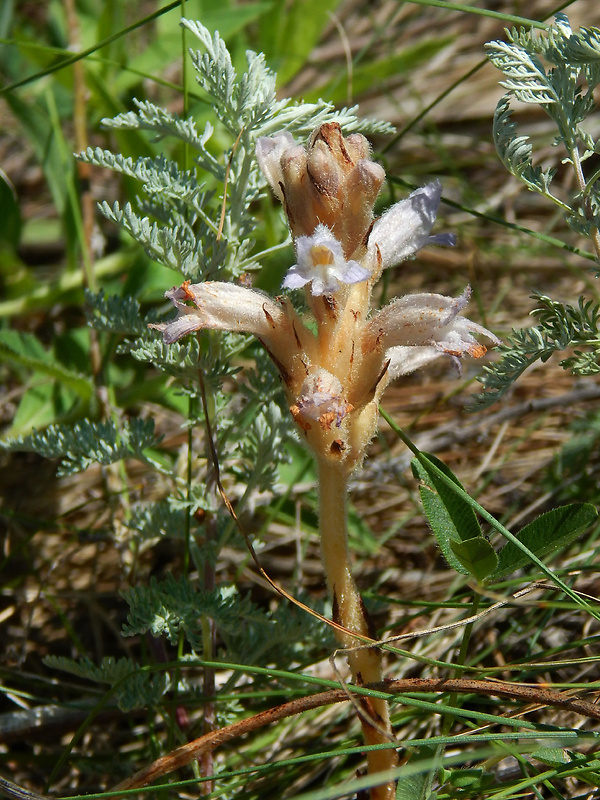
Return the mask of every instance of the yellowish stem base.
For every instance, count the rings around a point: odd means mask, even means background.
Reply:
[[[319,462],[319,492],[321,548],[323,563],[333,601],[334,619],[346,628],[364,636],[371,636],[367,614],[352,575],[347,539],[346,514],[346,502],[348,474],[342,465],[324,461]],[[370,745],[389,742],[392,738],[388,704],[382,699],[368,699],[363,706],[365,714],[361,719],[365,743]],[[348,659],[354,681],[358,684],[382,681],[382,657],[380,652],[374,648],[354,651],[348,654]],[[369,774],[391,769],[398,765],[397,752],[393,749],[368,752],[367,757]],[[395,800],[395,784],[391,782],[371,789],[371,800]],[[360,639],[340,632],[337,637],[345,647],[352,648],[361,644]],[[369,719],[375,720],[377,727],[371,724]]]

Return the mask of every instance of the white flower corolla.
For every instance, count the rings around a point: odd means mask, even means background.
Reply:
[[[369,258],[381,257],[381,269],[393,266],[413,255],[423,247],[432,244],[453,246],[456,240],[454,234],[439,234],[431,236],[430,233],[436,218],[442,191],[441,183],[437,180],[409,194],[408,198],[397,203],[378,219],[374,223],[369,236],[367,252]]]
[[[261,338],[269,338],[274,327],[283,323],[285,312],[272,298],[262,292],[231,284],[220,282],[207,282],[199,284],[192,284],[187,280],[180,286],[166,292],[165,297],[171,300],[178,312],[177,317],[167,323],[151,324],[152,328],[162,331],[165,343],[170,344],[187,334],[203,329],[224,330],[236,332],[250,332]],[[188,305],[186,301],[191,301],[193,305]]]
[[[390,380],[410,373],[444,354],[457,358],[467,354],[478,359],[486,353],[486,347],[479,342],[473,334],[484,336],[495,346],[501,343],[490,331],[458,313],[467,305],[472,290],[468,287],[458,299],[431,293],[407,295],[393,301],[369,320],[363,341],[363,351],[385,351],[385,358],[389,362],[388,375]]]
[[[165,323],[153,323],[148,327],[161,331],[165,344],[172,344],[188,334],[203,330],[216,330],[252,334],[260,340],[271,356],[290,391],[298,391],[307,373],[302,360],[313,361],[316,356],[316,337],[303,323],[287,299],[283,298],[274,299],[259,290],[223,282],[207,282],[196,284],[187,282],[166,292],[165,297],[171,300],[178,312],[176,317]]]
[[[370,270],[353,260],[345,261],[341,244],[327,227],[319,225],[312,236],[299,236],[295,242],[297,263],[289,269],[283,283],[284,288],[296,289],[310,283],[312,295],[334,294],[340,290],[342,284],[352,284],[367,280],[372,276]]]

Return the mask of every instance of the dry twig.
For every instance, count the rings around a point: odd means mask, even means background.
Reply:
[[[170,752],[115,787],[115,792],[143,787],[157,779],[186,765],[199,756],[241,736],[287,717],[327,705],[348,701],[348,692],[344,689],[332,689],[285,703],[205,735]],[[600,708],[592,703],[553,690],[498,681],[465,679],[411,678],[366,685],[358,690],[363,695],[367,690],[386,693],[390,698],[395,695],[410,693],[455,692],[499,697],[544,706],[550,706],[573,712],[588,718],[600,720]],[[440,708],[440,712],[448,709]]]

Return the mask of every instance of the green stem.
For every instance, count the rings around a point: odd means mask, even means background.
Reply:
[[[182,26],[181,31],[182,65],[183,104],[183,116],[186,120],[189,115],[188,61],[186,28]],[[183,141],[183,169],[187,171],[190,167],[190,146],[188,141]],[[181,16],[185,17],[185,0],[180,0],[180,8]]]
[[[459,679],[463,674],[470,640],[474,623],[469,623],[464,629],[460,650],[457,659],[457,666],[454,672],[454,678]],[[467,616],[475,616],[479,608],[481,598],[481,594],[475,593],[472,600],[471,607]],[[443,732],[449,735],[454,718],[450,713],[443,718]],[[452,708],[458,707],[458,693],[451,693],[448,699],[447,705]]]
[[[330,461],[318,460],[319,482],[319,521],[322,559],[333,603],[333,616],[335,621],[362,636],[371,636],[371,625],[360,594],[352,576],[350,556],[347,537],[347,489],[349,474],[344,466]],[[393,739],[387,701],[372,697],[367,703],[361,703],[364,713],[361,717],[364,738],[367,745],[385,743]],[[347,655],[354,682],[359,684],[382,680],[382,655],[376,648],[354,650]],[[367,756],[369,773],[392,769],[397,765],[397,754],[394,749],[368,752]],[[392,781],[371,789],[371,800],[394,800],[396,787]],[[345,647],[352,648],[361,644],[360,639],[342,632],[337,636]],[[369,720],[376,721],[376,728]]]
[[[23,314],[41,307],[45,307],[60,299],[64,302],[63,294],[87,286],[85,275],[82,269],[77,269],[71,272],[63,272],[56,281],[38,284],[28,295],[0,302],[0,319]],[[120,252],[106,257],[96,263],[95,273],[97,278],[109,278],[122,273],[131,265],[131,258],[129,253]]]

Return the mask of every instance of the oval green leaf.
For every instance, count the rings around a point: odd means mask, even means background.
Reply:
[[[589,503],[573,503],[544,513],[522,529],[517,535],[517,539],[540,559],[567,545],[576,538],[594,522],[598,515],[597,509]],[[516,544],[509,542],[498,552],[498,566],[489,580],[497,580],[529,563],[531,559]]]

